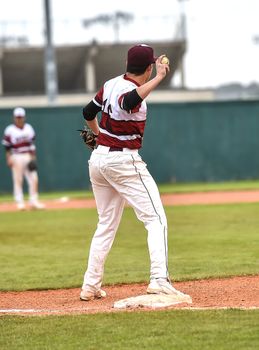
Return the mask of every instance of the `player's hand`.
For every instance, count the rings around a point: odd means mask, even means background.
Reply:
[[[165,64],[160,61],[166,56],[164,55],[162,55],[158,57],[156,61],[156,75],[162,77],[160,78],[164,78],[170,70],[169,65],[170,64]]]

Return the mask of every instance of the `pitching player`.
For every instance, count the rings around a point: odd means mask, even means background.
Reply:
[[[29,204],[32,209],[42,209],[46,206],[38,201],[38,178],[36,162],[36,148],[34,143],[35,137],[35,132],[32,126],[25,122],[26,116],[25,108],[18,107],[13,110],[13,117],[14,123],[6,127],[2,143],[6,150],[6,158],[7,164],[11,169],[12,173],[14,197],[18,210],[25,210],[26,208],[24,200],[23,187],[24,176],[28,184],[29,196]]]
[[[150,283],[147,289],[147,293],[185,295],[171,285],[168,272],[167,221],[157,186],[138,152],[142,145],[147,116],[147,107],[145,99],[159,84],[165,77],[169,70],[169,65],[161,63],[165,55],[155,58],[151,47],[143,44],[130,48],[127,55],[127,73],[107,81],[99,91],[91,102],[84,107],[83,114],[87,125],[97,137],[96,141],[97,147],[93,150],[89,162],[89,172],[98,212],[99,221],[91,243],[87,269],[85,273],[80,298],[87,301],[92,299],[105,297],[106,293],[101,289],[105,260],[112,246],[121,218],[126,201],[132,206],[138,219],[142,221],[148,233],[148,245],[151,265],[150,272]],[[99,126],[96,115],[101,110],[102,114]],[[156,70],[155,77],[150,80],[154,65]]]

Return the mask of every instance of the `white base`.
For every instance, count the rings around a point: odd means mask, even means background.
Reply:
[[[182,303],[192,303],[192,299],[189,295],[181,296],[174,295],[156,294],[148,294],[146,295],[142,295],[125,299],[120,300],[115,302],[113,306],[113,307],[118,309],[129,308],[147,307],[154,308],[166,307]]]

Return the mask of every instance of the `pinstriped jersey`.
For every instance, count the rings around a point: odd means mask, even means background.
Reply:
[[[99,126],[100,131],[97,140],[97,144],[112,147],[120,147],[124,148],[137,149],[141,148],[145,128],[147,109],[146,102],[143,101],[133,109],[129,111],[123,110],[123,100],[124,96],[139,86],[138,83],[130,79],[125,75],[121,75],[106,82],[102,88],[99,91],[93,100],[94,103],[102,110],[102,114]]]
[[[34,130],[30,124],[25,123],[22,129],[13,124],[6,127],[3,138],[2,143],[4,146],[10,148],[12,154],[27,153],[34,152],[35,150],[34,140],[35,138],[35,134]]]

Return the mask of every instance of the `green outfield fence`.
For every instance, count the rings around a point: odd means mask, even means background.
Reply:
[[[147,125],[141,154],[148,165],[150,171],[158,183],[171,182],[201,182],[255,179],[259,179],[259,100],[200,102],[184,103],[149,103]],[[83,144],[76,130],[82,127],[84,123],[82,116],[82,106],[69,106],[65,107],[27,108],[27,121],[32,124],[36,131],[37,135],[36,143],[37,147],[41,191],[89,189],[89,178],[87,164],[90,152]],[[4,149],[1,147],[0,158],[0,193],[10,192],[12,186],[10,172],[5,163]],[[0,109],[0,131],[2,136],[5,127],[12,121],[12,109]]]

